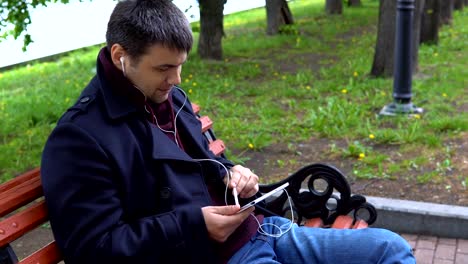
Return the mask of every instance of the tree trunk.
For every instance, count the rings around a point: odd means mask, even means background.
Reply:
[[[209,59],[222,60],[222,37],[224,36],[223,21],[223,15],[224,5],[227,0],[199,0],[200,18],[200,31],[198,47],[198,53],[201,58],[205,59]]]
[[[464,4],[465,1],[463,0],[454,0],[454,10],[463,10]]]
[[[452,23],[453,15],[454,4],[454,0],[442,0],[441,2],[440,9],[441,25],[449,25]]]
[[[343,7],[342,2],[342,0],[326,0],[326,4],[325,9],[327,14],[342,14]]]
[[[372,68],[370,75],[378,77],[392,77],[394,69],[394,54],[396,30],[396,16],[397,12],[396,7],[397,0],[380,0],[378,31],[377,39]],[[417,68],[417,62],[420,35],[421,15],[425,0],[415,0],[413,13],[412,52],[412,72],[415,72]]]
[[[422,15],[420,41],[420,43],[434,44],[438,44],[438,36],[440,24],[440,4],[442,0],[425,0],[425,6]]]
[[[267,23],[267,35],[275,35],[279,33],[282,26],[288,24],[294,24],[292,13],[291,13],[286,0],[266,0]]]
[[[348,6],[360,6],[362,5],[361,0],[348,0]]]

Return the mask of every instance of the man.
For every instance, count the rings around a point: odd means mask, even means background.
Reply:
[[[229,189],[235,188],[241,198],[250,198],[258,192],[258,177],[248,169],[215,155],[210,150],[185,93],[179,88],[181,69],[193,44],[190,26],[183,13],[169,1],[159,0],[136,1],[126,0],[117,4],[110,18],[107,31],[107,46],[100,51],[97,61],[97,73],[82,93],[76,104],[63,115],[48,140],[43,153],[42,166],[42,181],[53,233],[67,263],[269,263],[414,263],[410,248],[402,238],[390,231],[369,228],[364,230],[340,230],[291,227],[282,230],[283,235],[279,236],[275,226],[288,227],[288,220],[280,217],[265,217],[253,214],[254,207],[239,213],[239,205],[227,205],[232,199]],[[263,222],[263,231],[257,231]],[[230,201],[225,201],[225,193]]]

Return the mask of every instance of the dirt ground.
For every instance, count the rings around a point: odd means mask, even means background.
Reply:
[[[314,138],[309,141],[298,144],[293,147],[283,144],[273,145],[260,152],[251,152],[246,155],[251,158],[246,162],[246,166],[254,170],[264,183],[273,182],[283,178],[304,166],[313,163],[326,163],[334,166],[346,175],[353,193],[374,196],[399,199],[455,205],[468,206],[468,188],[462,181],[468,177],[468,133],[465,133],[452,142],[444,142],[452,147],[451,170],[445,171],[443,176],[434,181],[419,183],[415,178],[421,174],[421,170],[410,169],[400,174],[392,175],[391,179],[360,179],[353,174],[353,167],[356,161],[355,159],[345,158],[332,153],[330,145],[345,146],[345,142]],[[398,152],[396,147],[378,149],[382,153],[391,156],[399,155],[399,160],[412,159],[411,153],[404,153]],[[438,170],[435,162],[424,167],[425,172]],[[291,159],[295,162],[287,162]]]

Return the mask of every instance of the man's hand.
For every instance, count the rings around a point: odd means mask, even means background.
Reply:
[[[254,210],[254,206],[240,213],[236,214],[241,208],[237,205],[231,205],[229,206],[211,206],[203,207],[202,211],[209,235],[212,239],[218,242],[224,242],[235,230],[249,215]]]
[[[251,171],[251,170],[240,165],[237,165],[231,168],[231,173],[230,182],[226,183],[230,189],[236,188],[237,192],[241,198],[247,198],[251,197],[257,193],[259,189],[258,183],[259,177]]]

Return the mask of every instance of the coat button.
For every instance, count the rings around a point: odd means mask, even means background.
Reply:
[[[81,104],[82,103],[85,103],[89,101],[90,99],[90,97],[86,96],[80,99]]]
[[[171,194],[171,188],[167,187],[163,187],[160,191],[160,196],[162,199],[166,199],[170,198]]]

